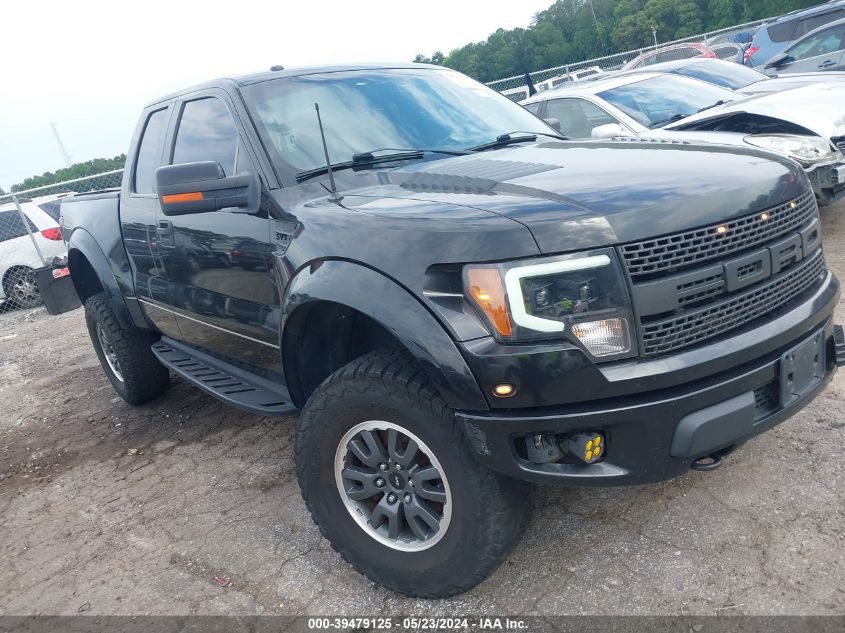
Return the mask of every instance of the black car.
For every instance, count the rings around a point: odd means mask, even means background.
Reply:
[[[326,539],[357,569],[394,590],[428,598],[455,595],[484,580],[512,549],[529,517],[529,482],[582,486],[654,483],[690,471],[712,469],[746,440],[786,420],[825,388],[840,360],[841,329],[832,320],[840,286],[825,264],[816,202],[804,172],[790,160],[752,149],[637,140],[570,142],[510,100],[452,70],[433,66],[402,65],[280,70],[215,81],[156,100],[144,109],[130,147],[122,189],[67,199],[61,206],[70,267],[96,352],[115,390],[134,405],[164,394],[171,371],[217,398],[263,416],[299,415],[295,449],[296,469],[305,502]]]

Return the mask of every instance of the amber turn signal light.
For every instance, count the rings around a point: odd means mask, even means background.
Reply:
[[[194,202],[203,200],[204,196],[202,192],[191,192],[187,193],[166,195],[162,196],[162,202],[166,204],[170,204],[184,202]]]
[[[467,271],[467,284],[469,293],[477,305],[484,312],[500,336],[511,336],[513,331],[512,324],[506,301],[505,292],[500,273],[497,269],[489,268],[472,268]]]

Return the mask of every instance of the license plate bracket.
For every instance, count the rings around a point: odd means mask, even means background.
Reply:
[[[782,355],[780,364],[781,378],[781,406],[786,407],[811,391],[824,379],[825,369],[825,341],[824,330],[819,330],[809,338],[789,350]]]

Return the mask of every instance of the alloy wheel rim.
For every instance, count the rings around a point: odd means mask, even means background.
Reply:
[[[429,549],[441,540],[449,528],[452,514],[452,498],[445,472],[431,449],[418,437],[403,427],[387,421],[365,421],[352,427],[339,442],[335,457],[335,476],[337,487],[344,505],[358,525],[371,537],[392,549],[411,552]]]
[[[117,379],[123,383],[123,379],[118,358],[115,349],[101,325],[99,322],[96,326],[97,337],[107,363],[109,367]]]
[[[17,276],[12,285],[12,289],[14,297],[19,300],[28,301],[35,299],[39,296],[38,286],[34,278],[28,275]]]

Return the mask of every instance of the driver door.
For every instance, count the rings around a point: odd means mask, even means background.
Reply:
[[[165,216],[159,207],[157,226],[165,273],[182,340],[198,348],[265,369],[277,369],[279,361],[278,331],[273,317],[278,311],[279,299],[274,280],[273,256],[270,238],[270,221],[263,207],[252,213],[244,209],[232,208],[181,215]],[[256,161],[249,148],[230,99],[223,91],[213,89],[197,93],[177,104],[178,120],[172,135],[167,164],[178,164],[214,161],[221,166],[226,176],[245,173],[257,174]]]

